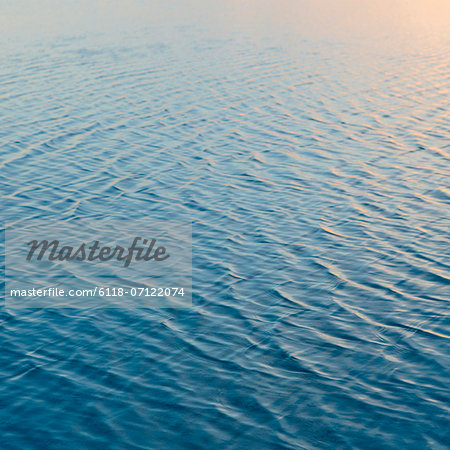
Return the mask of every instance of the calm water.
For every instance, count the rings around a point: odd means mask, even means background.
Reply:
[[[384,2],[349,1],[341,10],[337,1],[299,2],[138,2],[42,2],[41,6],[23,0],[3,6],[0,69],[0,114],[2,217],[7,226],[32,219],[145,218],[193,220],[193,306],[185,310],[36,310],[16,315],[1,308],[0,343],[0,448],[5,449],[188,449],[449,448],[449,328],[450,82],[449,9],[440,1]]]

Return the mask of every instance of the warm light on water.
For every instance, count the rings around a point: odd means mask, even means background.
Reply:
[[[370,448],[439,449],[448,447],[449,411],[449,332],[450,122],[450,2],[442,0],[118,1],[19,1],[1,3],[0,125],[0,160],[3,222],[8,226],[36,219],[74,221],[86,218],[187,220],[193,222],[193,306],[185,310],[36,310],[16,315],[1,309],[1,448],[208,448],[259,449]]]

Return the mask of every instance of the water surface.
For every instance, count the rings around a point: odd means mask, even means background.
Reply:
[[[1,447],[5,449],[109,448],[126,449],[153,448],[311,449],[328,448],[449,448],[449,431],[449,182],[449,8],[445,1],[377,2],[300,1],[262,2],[134,2],[18,2],[3,6],[0,76],[0,113],[2,219],[7,226],[33,219],[75,221],[84,218],[192,220],[193,224],[193,306],[185,310],[89,310],[44,309],[15,314],[1,310],[0,343]]]

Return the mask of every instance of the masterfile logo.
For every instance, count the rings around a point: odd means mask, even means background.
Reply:
[[[190,222],[142,220],[86,220],[69,221],[30,221],[18,226],[6,227],[5,240],[6,306],[10,308],[49,307],[103,308],[108,307],[182,308],[191,306],[192,276],[192,226]]]
[[[138,262],[141,261],[163,261],[170,257],[164,246],[155,246],[157,239],[144,239],[140,237],[135,237],[131,245],[126,249],[120,246],[111,247],[107,246],[101,247],[98,239],[91,245],[83,243],[78,247],[67,245],[60,246],[60,242],[57,240],[50,241],[46,240],[39,241],[33,240],[27,243],[31,248],[25,260],[30,261],[36,253],[36,258],[39,262],[46,256],[49,261],[70,261],[74,260],[81,261],[99,261],[104,262],[113,259],[120,261],[124,261],[124,267],[128,267],[133,259]],[[138,244],[140,240],[145,247],[139,247]]]

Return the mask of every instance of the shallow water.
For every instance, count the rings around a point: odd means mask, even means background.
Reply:
[[[449,203],[449,92],[450,46],[444,2],[349,2],[345,8],[332,1],[304,2],[178,2],[145,4],[136,0],[124,6],[112,1],[108,11],[103,3],[46,3],[43,9],[28,1],[4,7],[0,73],[2,218],[7,226],[32,219],[146,218],[193,221],[193,306],[182,310],[90,310],[44,309],[15,314],[1,310],[0,343],[1,447],[6,449],[59,448],[290,448],[447,448],[449,441]]]

